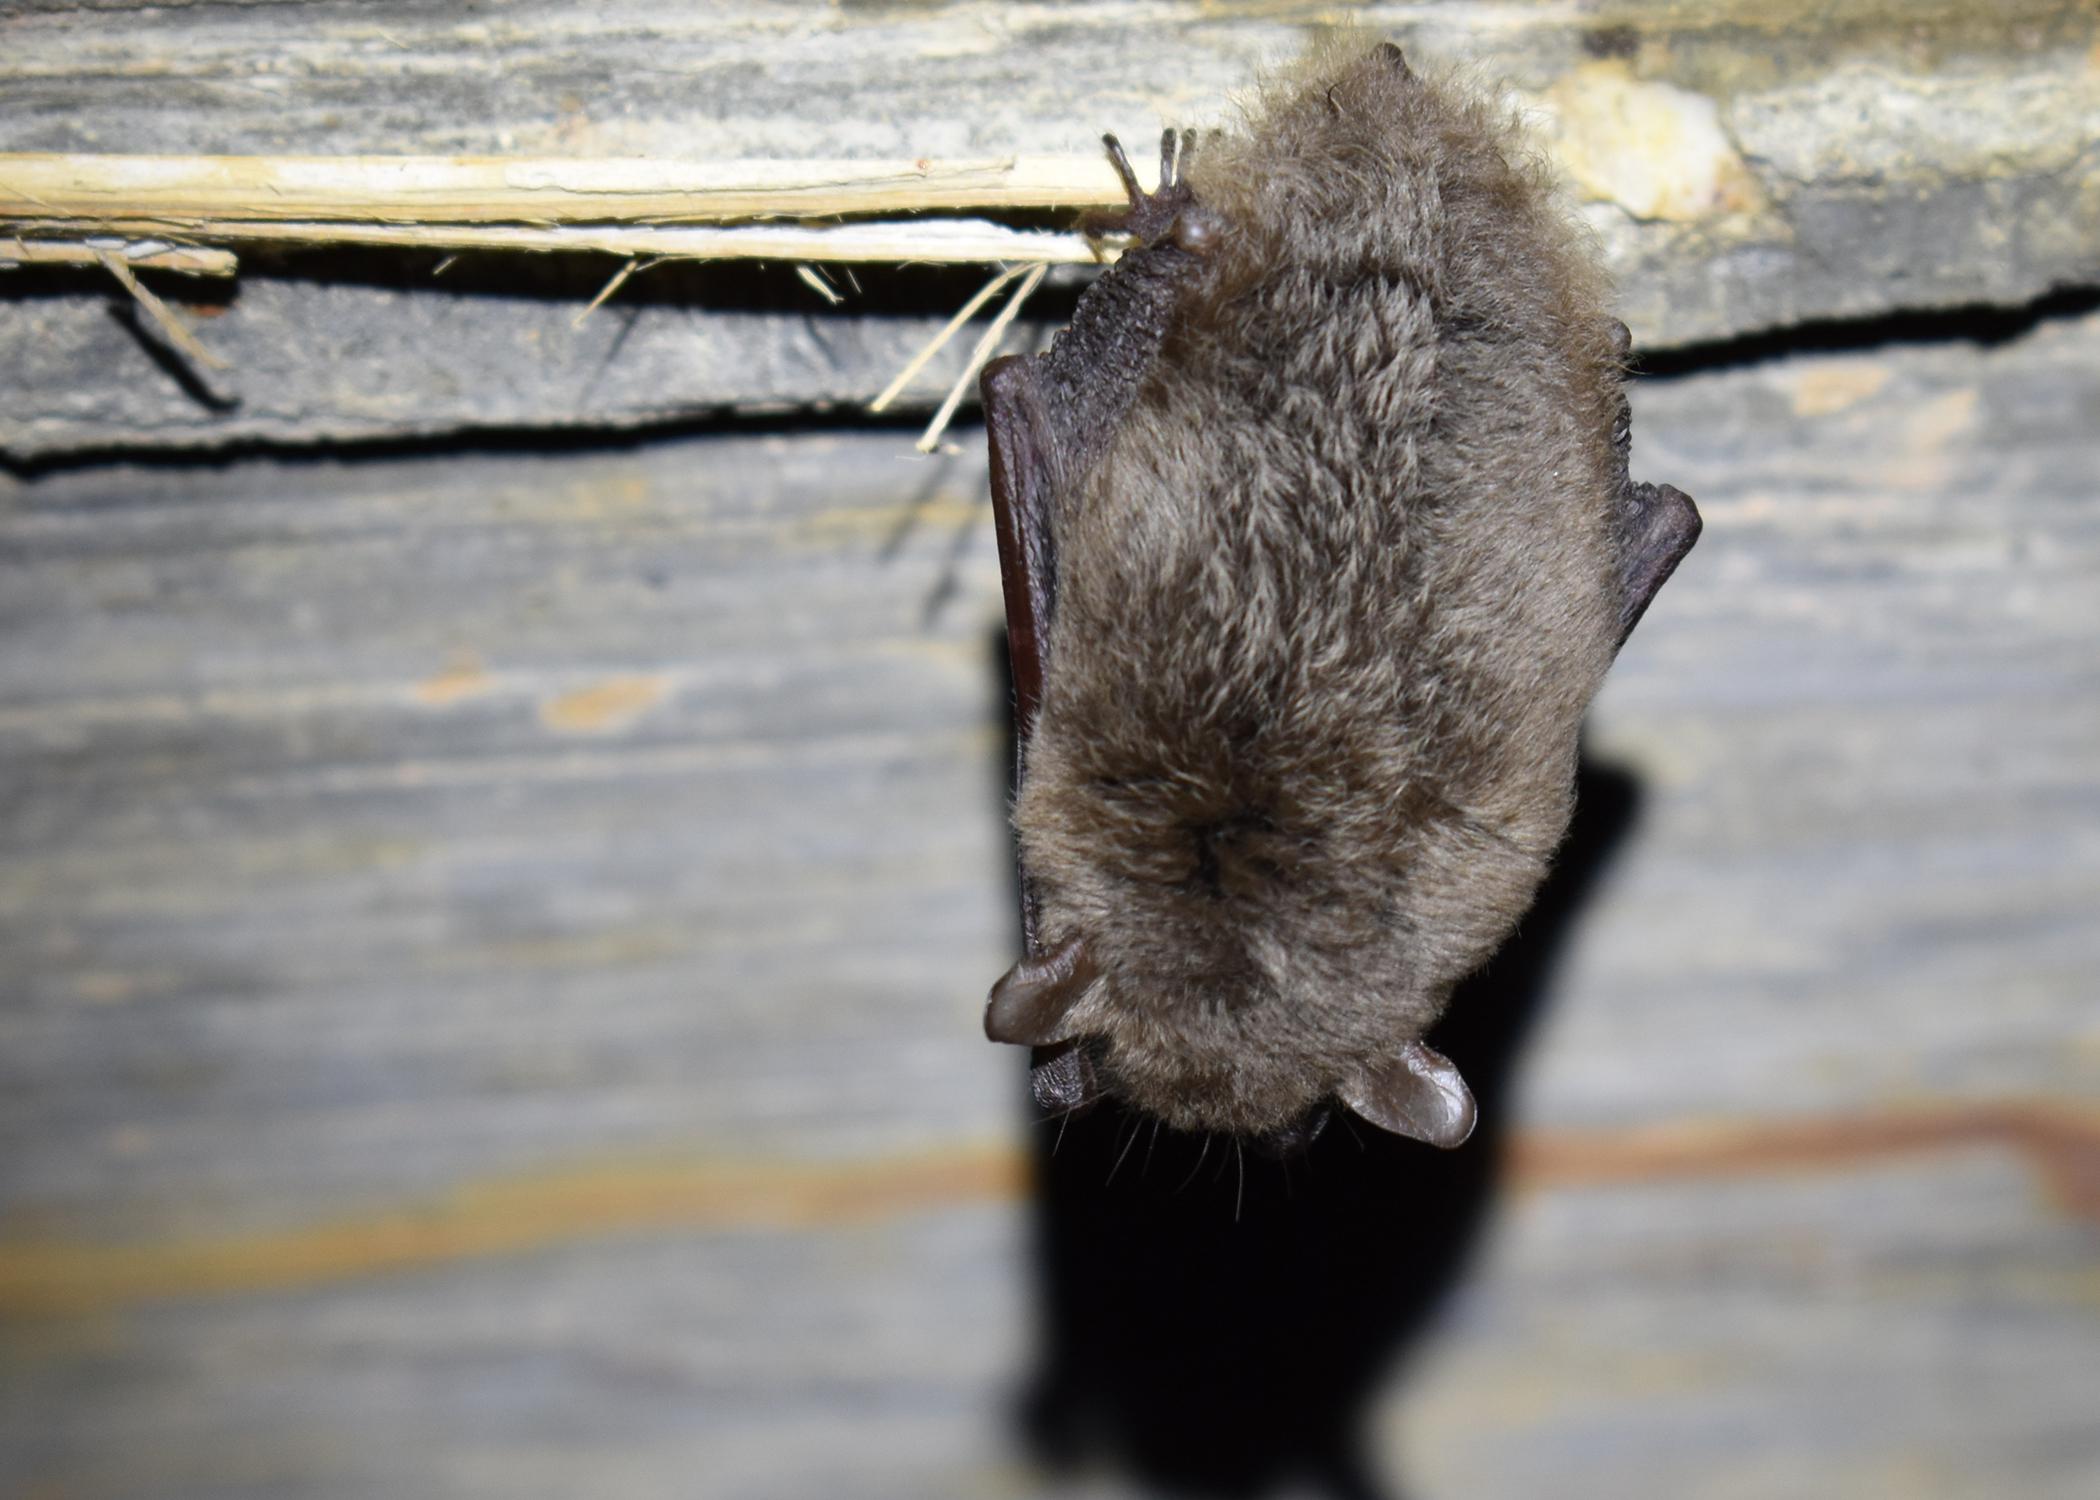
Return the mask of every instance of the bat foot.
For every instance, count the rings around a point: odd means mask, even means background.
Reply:
[[[1146,245],[1169,243],[1199,257],[1213,248],[1224,227],[1219,217],[1198,203],[1184,176],[1185,164],[1194,147],[1195,134],[1167,129],[1161,135],[1159,188],[1149,194],[1142,189],[1119,140],[1111,133],[1102,139],[1128,196],[1128,206],[1122,210],[1088,215],[1081,226],[1089,236],[1126,235]]]

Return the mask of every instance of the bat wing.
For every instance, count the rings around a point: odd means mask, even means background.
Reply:
[[[1145,194],[1112,136],[1104,141],[1129,195],[1129,211],[1096,227],[1117,229],[1141,240],[1082,294],[1071,321],[1046,354],[994,360],[981,374],[1014,694],[1016,784],[1022,786],[1045,679],[1045,657],[1057,603],[1056,499],[1061,486],[1088,472],[1134,400],[1164,337],[1170,313],[1225,227],[1198,204],[1179,174],[1188,142],[1171,131],[1162,134],[1160,189]],[[1085,987],[1073,988],[1080,961],[1042,952],[1037,893],[1024,862],[1018,874],[1026,955],[992,996],[986,1018],[988,1036],[1033,1045],[1032,1090],[1048,1109],[1076,1110],[1099,1098],[1100,1087],[1082,1039],[1062,1036],[1066,1008]]]
[[[1033,358],[1015,355],[992,362],[980,377],[990,452],[991,485],[1001,569],[1014,697],[1014,731],[1017,785],[1023,776],[1044,680],[1043,653],[1055,611],[1056,551],[1052,517],[1054,435],[1045,413]],[[1071,1111],[1091,1103],[1099,1092],[1084,1050],[1070,1039],[1046,1037],[1032,1051],[1031,1088],[1039,1104],[1047,1110]],[[1060,961],[1039,951],[1035,894],[1025,865],[1019,872],[1023,934],[1028,956],[1016,970],[1027,970]],[[988,1034],[1001,1024],[997,989],[987,1016]],[[1028,1042],[1039,1040],[1022,1028],[998,1039]]]
[[[1002,358],[987,365],[981,377],[1015,698],[1016,743],[1023,766],[1042,693],[1044,654],[1056,605],[1057,548],[1052,505],[1060,484],[1088,471],[1127,412],[1158,352],[1173,307],[1201,268],[1223,225],[1197,202],[1182,176],[1189,142],[1172,130],[1162,133],[1159,190],[1143,192],[1114,136],[1103,140],[1130,196],[1127,212],[1096,220],[1096,227],[1134,235],[1142,244],[1128,251],[1082,294],[1072,319],[1046,354]]]
[[[1631,483],[1625,492],[1620,565],[1622,596],[1619,642],[1622,646],[1656,594],[1694,544],[1703,526],[1693,500],[1672,486]]]
[[[1050,527],[1053,439],[1029,356],[1010,356],[990,363],[980,376],[990,452],[990,472],[1015,700],[1016,749],[1023,762],[1041,697],[1043,677],[1042,652],[1055,607],[1055,543]]]

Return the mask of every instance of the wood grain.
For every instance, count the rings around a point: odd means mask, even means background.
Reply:
[[[29,1495],[949,1495],[1138,1493],[1109,1473],[1081,1484],[1034,1471],[1008,1421],[1034,1339],[1021,1063],[981,1042],[976,1008],[1015,943],[1002,819],[998,593],[980,451],[918,459],[906,431],[811,432],[331,458],[83,466],[0,480],[0,1312],[0,1474]],[[1696,494],[1708,532],[1629,644],[1593,714],[1589,754],[1639,781],[1640,815],[1580,918],[1522,1065],[1510,1194],[1435,1328],[1388,1380],[1373,1431],[1389,1480],[1421,1495],[2082,1497],[2100,1484],[2088,1375],[2100,1358],[2100,1232],[2093,1189],[2100,1090],[2100,521],[2092,486],[2100,315],[2082,311],[2006,338],[1803,355],[1648,382],[1637,393],[1635,472]]]
[[[241,246],[304,249],[351,246],[387,251],[480,251],[524,255],[611,255],[676,260],[753,260],[810,264],[926,265],[1019,263],[1092,266],[1116,254],[1075,232],[1020,229],[980,219],[882,220],[826,225],[554,225],[353,222],[342,220],[212,220],[207,228],[182,220],[128,216],[116,218],[19,221],[25,229],[44,235],[76,237],[169,235]],[[22,263],[81,264],[80,257],[37,252],[64,249],[62,241],[15,239],[0,244],[25,246]],[[193,256],[224,256],[230,274],[233,252],[198,248],[186,253]],[[177,260],[165,269],[189,270]]]
[[[399,224],[723,223],[750,219],[801,219],[1001,208],[1031,209],[1113,207],[1124,200],[1120,182],[1103,155],[979,160],[698,161],[639,158],[395,156],[181,156],[137,154],[0,153],[0,219],[143,220],[197,231],[225,221],[375,221]]]
[[[174,6],[110,1],[0,9],[0,152],[633,159],[667,172],[695,162],[1092,159],[1103,129],[1140,143],[1166,125],[1221,123],[1259,70],[1293,56],[1333,8],[1292,2],[1176,8],[1109,0],[1041,7],[986,0],[811,7],[757,0],[698,7],[634,0],[579,7],[556,0],[519,0],[473,12],[394,1]],[[2025,301],[2095,277],[2100,181],[2100,12],[2061,0],[1787,3],[1673,0],[1599,7],[1554,0],[1411,0],[1352,12],[1426,67],[1459,67],[1507,84],[1561,164],[1620,287],[1625,317],[1645,347],[1706,343],[1815,319],[1880,317],[1901,309]],[[906,297],[918,326],[894,345],[861,325],[903,313],[887,294],[833,312],[812,298],[770,321],[733,318],[705,293],[628,302],[633,338],[618,351],[556,333],[617,267],[605,256],[668,252],[603,242],[593,262],[521,299],[470,259],[461,286],[428,282],[433,257],[373,264],[361,275],[251,264],[211,341],[246,377],[215,395],[194,390],[112,318],[97,279],[0,298],[0,396],[0,452],[19,460],[115,446],[328,440],[527,425],[642,425],[709,409],[813,409],[873,396],[969,290],[935,310]],[[930,410],[947,386],[937,379],[906,399]],[[412,301],[367,294],[411,281],[423,288]]]

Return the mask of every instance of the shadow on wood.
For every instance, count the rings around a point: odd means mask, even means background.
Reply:
[[[1459,1278],[1494,1191],[1516,1057],[1539,1011],[1563,938],[1636,816],[1640,788],[1628,774],[1584,762],[1575,821],[1555,869],[1518,933],[1458,994],[1435,1044],[1460,1063],[1481,1104],[1481,1127],[1463,1149],[1444,1153],[1376,1131],[1341,1114],[1307,1152],[1288,1160],[1260,1158],[1227,1139],[1180,1135],[1113,1108],[1036,1123],[1038,1351],[1020,1417],[1030,1447],[1053,1468],[1120,1467],[1163,1494],[1258,1496],[1283,1483],[1309,1484],[1341,1500],[1378,1500],[1384,1493],[1367,1464],[1360,1426],[1373,1391]]]

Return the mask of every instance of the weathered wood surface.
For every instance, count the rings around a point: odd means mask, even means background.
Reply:
[[[244,276],[236,300],[205,303],[195,332],[230,368],[224,373],[185,370],[112,281],[110,295],[80,295],[78,280],[46,273],[33,294],[0,305],[7,357],[0,359],[0,452],[24,460],[105,448],[431,436],[466,428],[626,428],[690,422],[734,407],[745,416],[859,407],[875,397],[986,279],[979,271],[858,272],[860,285],[881,288],[880,310],[866,310],[841,272],[832,276],[854,301],[851,315],[831,316],[824,298],[785,267],[659,267],[634,276],[604,308],[577,319],[616,268],[611,262],[489,267],[465,293],[429,278],[440,257],[428,252],[410,264],[290,266],[284,276]],[[930,408],[962,371],[970,337],[942,349],[899,406]],[[1017,331],[1009,349],[1046,336],[1039,325]],[[181,310],[186,290],[162,285]]]
[[[78,1497],[442,1495],[963,1496],[1134,1492],[1037,1474],[1005,1420],[1037,1346],[1019,1060],[978,1040],[976,1005],[1014,943],[1002,832],[996,576],[980,453],[915,460],[904,433],[669,440],[630,448],[59,470],[0,488],[0,1473],[13,1493]],[[2100,508],[2093,497],[2100,315],[2081,314],[1989,348],[1959,342],[1811,356],[1654,382],[1638,393],[1636,470],[1697,494],[1708,533],[1630,644],[1595,711],[1592,757],[1638,779],[1640,812],[1575,923],[1518,1070],[1508,1197],[1430,1335],[1372,1402],[1381,1467],[1413,1495],[2085,1497],[2100,1489],[2100,1006]],[[1232,1177],[1186,1190],[1234,1237]],[[1165,1196],[1176,1184],[1134,1160],[1116,1191]],[[1249,1162],[1248,1215],[1282,1198],[1271,1169]]]
[[[541,0],[459,9],[328,0],[304,5],[18,5],[0,10],[0,150],[554,155],[701,159],[964,156],[1091,151],[1104,127],[1142,141],[1164,122],[1215,122],[1259,67],[1291,55],[1332,8],[1292,3],[1163,8],[1116,0],[1038,8],[976,0],[944,5],[668,5],[659,0],[580,6]],[[1360,19],[1430,64],[1465,63],[1507,83],[1532,106],[1604,243],[1637,336],[1650,347],[1711,340],[1810,319],[1967,302],[2017,302],[2100,274],[2100,12],[2086,0],[1846,0],[1840,4],[1678,0],[1606,6],[1423,0],[1362,8]],[[0,450],[17,458],[112,445],[338,438],[538,424],[642,424],[714,409],[866,400],[897,368],[889,352],[938,326],[929,312],[892,338],[857,331],[868,314],[899,315],[879,292],[833,313],[809,292],[770,322],[724,319],[719,299],[630,301],[631,349],[569,319],[614,267],[603,259],[565,268],[552,297],[518,299],[427,280],[428,258],[375,271],[425,287],[415,299],[253,267],[241,293],[205,333],[240,374],[204,401],[112,321],[109,288],[76,275],[0,302]]]

